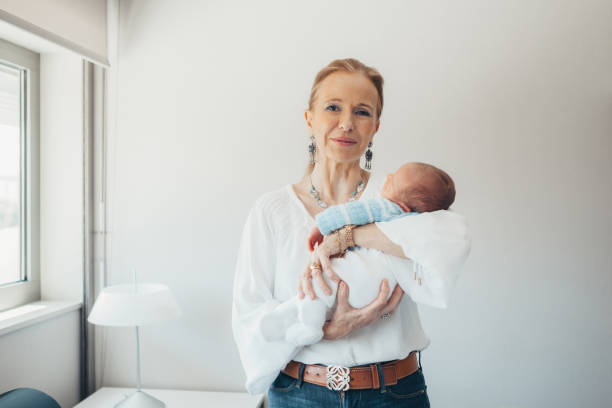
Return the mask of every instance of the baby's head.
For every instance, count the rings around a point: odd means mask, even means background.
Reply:
[[[428,164],[415,162],[403,164],[395,173],[388,175],[381,192],[383,197],[396,203],[405,211],[410,212],[427,212],[439,210],[447,210],[454,201],[455,197],[455,189],[454,182],[446,172]]]

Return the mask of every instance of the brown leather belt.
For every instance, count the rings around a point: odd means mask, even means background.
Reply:
[[[313,365],[305,365],[303,375],[303,381],[326,387],[332,390],[339,391],[366,389],[375,389],[380,388],[380,384],[377,365],[372,363],[370,366],[349,367]],[[417,371],[418,369],[418,363],[415,350],[405,358],[381,365],[384,376],[385,385],[395,385],[401,379]],[[299,379],[299,371],[302,363],[291,360],[282,372],[295,379]]]

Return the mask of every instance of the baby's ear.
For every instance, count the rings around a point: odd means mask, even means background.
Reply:
[[[412,212],[411,208],[406,205],[402,203],[398,203],[398,204],[402,209],[405,212]]]

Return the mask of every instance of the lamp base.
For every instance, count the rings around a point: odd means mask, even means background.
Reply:
[[[146,393],[142,391],[137,391],[125,399],[114,406],[116,408],[162,408],[166,407],[165,403]]]

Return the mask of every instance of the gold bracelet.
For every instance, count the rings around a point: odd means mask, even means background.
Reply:
[[[346,252],[347,248],[355,246],[355,243],[353,237],[353,229],[356,227],[352,225],[346,225],[338,231],[339,233],[338,237],[339,239],[340,251],[342,255]]]

